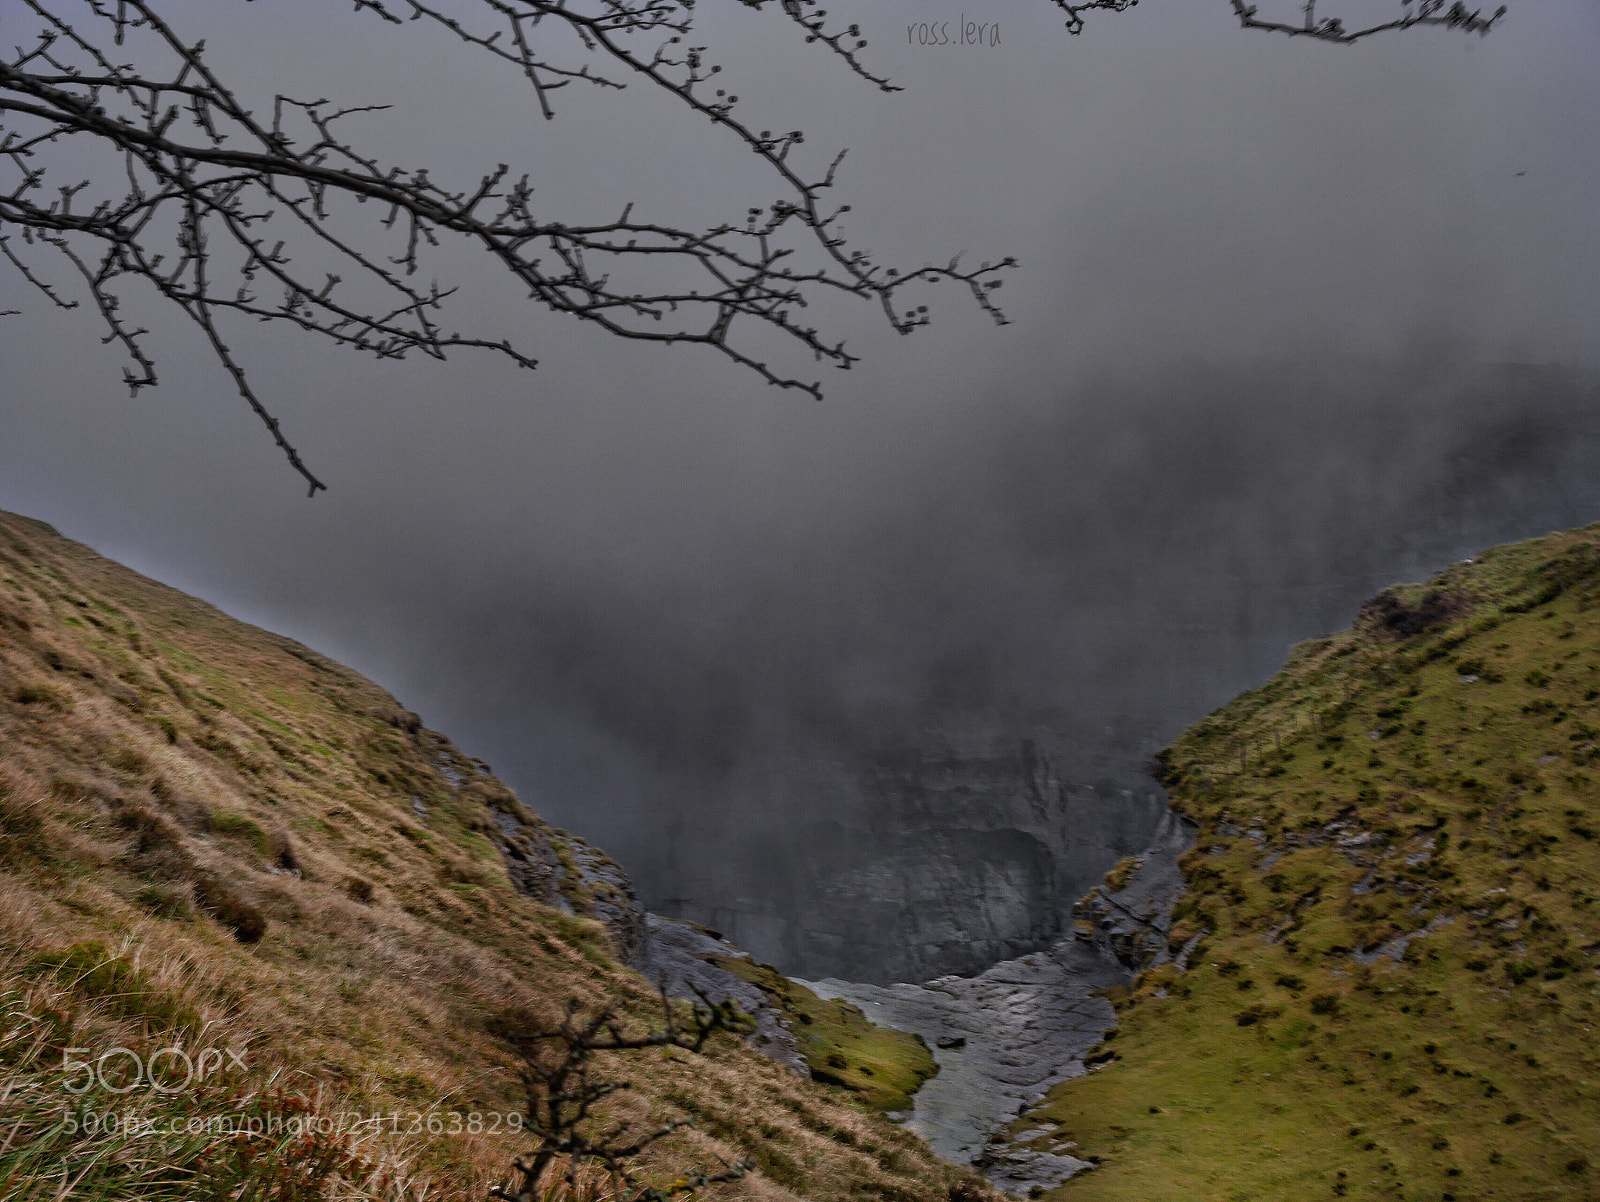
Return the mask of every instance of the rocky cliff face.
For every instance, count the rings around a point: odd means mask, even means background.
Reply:
[[[477,634],[449,646],[479,730],[539,811],[592,836],[626,866],[651,909],[712,925],[791,973],[916,981],[1048,946],[1063,913],[1121,855],[1139,852],[1153,810],[1138,765],[1193,721],[1276,669],[1290,644],[1340,625],[1366,596],[1509,536],[1574,524],[1595,510],[1600,462],[1600,394],[1594,376],[1553,369],[1489,369],[1425,356],[1396,366],[1185,368],[1157,384],[1097,387],[989,446],[965,443],[924,480],[884,489],[893,506],[777,536],[654,578],[627,570],[580,585],[539,573],[508,607],[494,588],[455,625]],[[425,610],[430,631],[455,600]]]
[[[1144,851],[1167,813],[1164,795],[1155,782],[1128,772],[1089,783],[1069,776],[1070,745],[1045,733],[1019,739],[990,731],[877,752],[851,765],[807,765],[791,774],[811,786],[786,807],[790,824],[784,831],[736,831],[714,861],[695,845],[680,841],[672,850],[684,899],[663,901],[666,911],[710,926],[791,974],[883,983],[979,972],[992,963],[1048,946],[1065,932],[1073,905],[1121,858]]]

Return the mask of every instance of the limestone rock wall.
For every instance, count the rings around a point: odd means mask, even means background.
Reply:
[[[1070,927],[1072,908],[1120,858],[1145,851],[1168,813],[1163,790],[1136,770],[1078,780],[1064,767],[1068,750],[1038,740],[979,734],[962,740],[931,739],[920,747],[879,752],[854,764],[790,765],[784,783],[792,797],[776,809],[790,819],[785,829],[740,830],[735,813],[729,834],[716,840],[683,840],[671,847],[678,897],[655,901],[655,908],[724,931],[733,942],[792,975],[883,983],[979,972],[996,962],[1049,946]]]

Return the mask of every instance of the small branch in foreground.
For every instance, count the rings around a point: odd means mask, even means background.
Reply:
[[[1301,18],[1298,23],[1260,18],[1258,6],[1239,0],[1228,0],[1241,27],[1339,44],[1349,44],[1381,34],[1428,26],[1441,27],[1485,35],[1506,15],[1507,7],[1502,5],[1492,15],[1484,16],[1481,8],[1470,8],[1459,0],[1397,0],[1402,9],[1397,17],[1363,26],[1348,28],[1340,17],[1317,17],[1317,0],[1305,0],[1300,4]],[[1050,0],[1067,14],[1066,28],[1071,35],[1081,34],[1085,27],[1084,14],[1094,10],[1122,12],[1136,5],[1139,0]]]
[[[1306,37],[1338,44],[1349,44],[1384,33],[1400,31],[1416,27],[1437,26],[1486,36],[1508,11],[1503,4],[1490,16],[1484,16],[1481,9],[1470,9],[1458,0],[1442,0],[1401,0],[1403,9],[1400,15],[1390,20],[1354,28],[1346,27],[1340,17],[1319,18],[1316,13],[1316,0],[1306,0],[1302,8],[1302,19],[1299,24],[1259,19],[1257,5],[1244,4],[1244,0],[1229,0],[1242,28]]]
[[[513,1179],[492,1189],[489,1196],[502,1202],[534,1202],[541,1197],[540,1189],[564,1163],[566,1176],[573,1184],[583,1165],[600,1164],[612,1179],[615,1202],[666,1202],[713,1183],[737,1180],[754,1167],[753,1161],[724,1162],[720,1171],[712,1174],[697,1168],[664,1187],[642,1186],[630,1164],[659,1140],[692,1123],[675,1119],[649,1131],[626,1133],[621,1127],[595,1134],[597,1105],[611,1094],[631,1087],[628,1082],[592,1076],[593,1054],[671,1047],[699,1054],[715,1033],[746,1034],[754,1023],[729,1001],[713,1002],[697,989],[698,1001],[687,1024],[681,1023],[663,989],[660,996],[664,1025],[642,1035],[627,1034],[611,1006],[584,1020],[574,1002],[557,1028],[519,1033],[514,1038],[525,1061],[520,1071],[526,1095],[526,1128],[541,1140],[532,1153],[513,1162]]]

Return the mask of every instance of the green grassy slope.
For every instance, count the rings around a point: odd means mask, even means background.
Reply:
[[[1120,1006],[1120,1025],[1097,1070],[1058,1089],[1015,1129],[1050,1126],[1049,1144],[1069,1140],[1100,1165],[1050,1195],[1071,1199],[1229,1198],[1594,1199],[1600,1191],[1600,712],[1600,525],[1489,551],[1421,585],[1391,589],[1366,606],[1351,631],[1297,647],[1282,672],[1189,730],[1164,757],[1174,806],[1201,824],[1198,845],[1183,861],[1189,890],[1178,906],[1173,948],[1199,935],[1186,972],[1170,965],[1145,974]]]
[[[613,1005],[630,1032],[660,1022],[654,989],[616,959],[603,926],[582,912],[597,899],[565,877],[570,915],[518,893],[489,837],[495,811],[518,813],[544,833],[559,860],[573,847],[524,811],[509,789],[369,681],[315,653],[122,568],[24,518],[0,514],[0,1028],[0,1196],[8,1199],[481,1198],[530,1141],[505,1129],[522,1102],[510,1032],[557,1022],[570,1002],[586,1013]],[[759,1172],[708,1197],[937,1200],[975,1175],[953,1169],[851,1095],[809,1081],[722,1036],[705,1055],[641,1053],[599,1067],[632,1085],[606,1099],[604,1125],[694,1121],[643,1167],[656,1182],[720,1158],[753,1158]],[[241,1142],[179,1130],[188,1119],[305,1111],[365,1118],[357,1135]],[[103,1062],[117,1090],[135,1062],[165,1048],[242,1050],[186,1086],[175,1054],[161,1059],[163,1084],[177,1089],[71,1092],[83,1077],[63,1061]],[[105,1128],[109,1114],[159,1124],[132,1136]],[[95,1131],[64,1122],[87,1111],[98,1116]]]

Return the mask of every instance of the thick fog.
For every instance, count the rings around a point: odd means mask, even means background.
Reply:
[[[793,362],[827,389],[818,403],[692,349],[625,345],[533,307],[463,249],[429,265],[465,288],[453,324],[516,337],[542,361],[531,374],[486,356],[387,364],[255,324],[230,333],[259,390],[330,491],[310,500],[201,344],[150,306],[162,386],[129,401],[88,309],[56,312],[1,266],[0,391],[0,504],[358,667],[496,769],[536,808],[622,859],[651,903],[704,917],[736,895],[767,913],[800,906],[827,850],[792,833],[819,818],[869,830],[872,791],[848,785],[897,753],[972,755],[1048,736],[1065,778],[1137,795],[1143,759],[1190,722],[1272,672],[1292,642],[1345,625],[1363,598],[1488,544],[1600,519],[1600,24],[1589,2],[1521,3],[1488,39],[1423,29],[1342,48],[1238,31],[1225,5],[1148,1],[1070,38],[1045,0],[990,5],[999,45],[920,46],[907,25],[961,15],[921,0],[861,7],[868,57],[906,91],[882,95],[769,18],[732,4],[702,6],[703,33],[758,125],[805,128],[811,168],[850,146],[838,183],[851,237],[893,263],[1019,258],[999,295],[1012,324],[996,328],[952,286],[927,291],[934,324],[899,338],[868,303],[825,302],[816,317],[863,358],[848,374]],[[527,167],[555,213],[613,212],[630,199],[674,219],[711,222],[773,197],[745,152],[641,93],[563,94],[545,123],[517,79],[411,27],[395,31],[322,4],[174,6],[251,85],[394,103],[369,126],[383,151],[469,180],[501,160]],[[20,43],[29,23],[7,6],[0,39]]]

